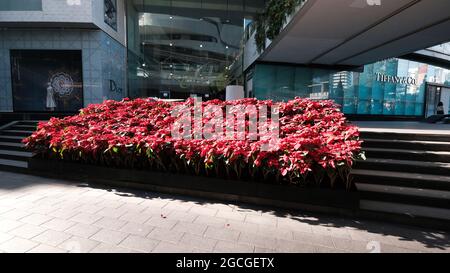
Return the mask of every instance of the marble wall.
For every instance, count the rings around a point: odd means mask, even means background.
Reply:
[[[19,30],[8,29],[4,30],[0,30],[0,112],[13,112],[10,54],[10,50],[18,50],[22,49],[33,50],[82,50],[83,81],[84,106],[94,103],[99,103],[107,99],[120,99],[127,96],[126,61],[126,48],[120,43],[101,30]]]

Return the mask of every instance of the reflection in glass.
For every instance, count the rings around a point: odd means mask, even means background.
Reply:
[[[317,100],[324,99],[332,99],[342,107],[344,114],[373,115],[423,116],[427,81],[447,85],[450,81],[450,70],[440,68],[420,63],[399,59],[389,59],[372,64],[366,65],[363,73],[346,71],[336,71],[311,68],[264,64],[257,64],[253,72],[252,91],[258,99],[271,99],[277,101],[285,101],[297,97],[303,97]],[[378,74],[414,79],[415,84],[396,83],[377,79]]]
[[[82,74],[81,51],[75,50],[71,51],[61,50],[11,50],[11,57],[12,84],[13,94],[13,101],[14,111],[23,112],[75,112],[82,108],[83,104],[83,89]]]
[[[225,90],[226,85],[233,80],[242,84],[242,79],[231,70],[239,66],[239,56],[244,28],[244,24],[250,20],[264,5],[264,0],[245,1],[241,0],[202,0],[158,1],[136,0],[127,2],[128,16],[128,41],[129,93],[130,97],[147,97],[170,93],[171,98],[188,98],[191,94],[204,95],[208,94],[212,97]]]

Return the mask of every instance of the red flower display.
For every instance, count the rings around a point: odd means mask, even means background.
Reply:
[[[45,158],[68,160],[113,167],[145,169],[149,170],[177,172],[226,178],[250,180],[272,183],[284,183],[351,188],[349,173],[354,160],[362,155],[358,128],[349,124],[337,106],[331,101],[316,101],[297,98],[285,103],[279,103],[279,138],[275,149],[268,151],[260,148],[268,141],[248,134],[244,139],[235,140],[223,138],[215,139],[197,139],[192,135],[192,139],[177,139],[172,137],[171,128],[177,119],[171,115],[173,108],[182,106],[193,113],[194,99],[189,99],[184,102],[170,103],[152,99],[143,99],[116,101],[106,101],[101,104],[91,105],[81,111],[79,115],[61,119],[53,118],[45,123],[40,123],[36,132],[24,140],[27,148]],[[227,106],[249,105],[269,107],[268,121],[270,122],[270,110],[275,104],[271,101],[260,101],[253,98],[228,102],[216,100],[201,103],[204,110],[211,105],[220,106],[225,114]],[[203,115],[202,124],[207,124],[211,117]],[[246,129],[254,124],[248,118],[245,122]],[[224,121],[224,127],[229,124]]]

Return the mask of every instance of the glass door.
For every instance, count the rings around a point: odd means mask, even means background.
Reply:
[[[441,96],[440,100],[443,104],[444,108],[444,114],[450,114],[450,88],[448,87],[442,87],[441,92]]]
[[[425,114],[425,118],[432,116],[437,114],[437,106],[439,102],[442,102],[444,106],[444,113],[446,114],[450,114],[450,87],[448,86],[437,85],[428,83],[427,86],[427,96]]]

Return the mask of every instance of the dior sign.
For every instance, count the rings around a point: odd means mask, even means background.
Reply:
[[[387,75],[379,73],[376,73],[376,80],[380,82],[391,83],[397,84],[412,85],[417,85],[417,81],[415,78],[411,77],[404,77]]]

